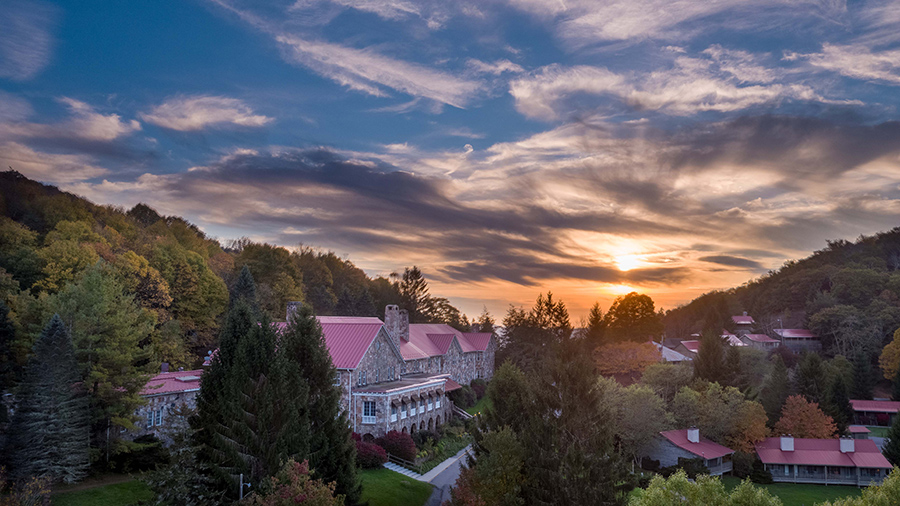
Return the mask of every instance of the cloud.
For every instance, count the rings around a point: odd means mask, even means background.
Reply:
[[[241,100],[220,96],[199,95],[171,97],[161,104],[155,107],[148,113],[142,113],[141,118],[145,121],[164,128],[180,131],[193,131],[225,125],[235,125],[245,127],[260,127],[269,123],[274,119],[261,115],[255,114],[253,110]]]
[[[12,100],[0,97],[0,103],[11,104],[5,107],[9,113],[11,107],[16,117],[0,118],[0,138],[35,138],[58,139],[77,139],[95,142],[109,142],[141,130],[141,124],[135,120],[124,120],[117,114],[104,114],[97,112],[94,107],[84,102],[68,97],[59,98],[58,102],[66,106],[70,114],[66,120],[56,123],[36,123],[23,121],[30,113],[30,106],[20,99]]]
[[[8,166],[31,178],[50,183],[63,184],[86,180],[106,175],[109,171],[104,168],[93,165],[93,161],[90,156],[73,154],[53,154],[39,152],[19,143],[13,142],[6,142],[0,145],[0,166],[6,167]]]
[[[476,72],[498,76],[504,73],[511,73],[515,74],[524,72],[523,67],[506,59],[501,59],[489,63],[477,59],[471,58],[467,60],[467,66]]]
[[[785,56],[788,60],[801,59],[806,59],[811,65],[835,72],[851,78],[870,81],[878,81],[894,85],[900,85],[900,49],[876,51],[862,44],[839,45],[824,43],[820,53],[804,54],[789,53]]]
[[[739,257],[724,255],[715,255],[709,256],[700,257],[698,260],[705,262],[713,263],[733,267],[744,268],[758,270],[765,270],[765,268],[757,261]]]
[[[0,17],[3,21],[3,27],[0,31],[0,77],[20,81],[27,80],[38,74],[50,61],[54,41],[51,33],[56,15],[56,8],[42,2],[29,2],[17,0],[4,0],[0,5]]]

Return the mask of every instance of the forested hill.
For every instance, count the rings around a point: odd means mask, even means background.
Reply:
[[[403,276],[370,278],[351,262],[332,253],[305,247],[294,250],[240,239],[223,245],[180,217],[163,216],[142,203],[129,210],[110,206],[96,205],[80,197],[29,179],[14,171],[0,172],[0,299],[10,307],[10,316],[16,327],[15,361],[24,361],[34,337],[65,298],[61,295],[84,281],[89,270],[108,282],[106,289],[132,298],[152,327],[141,340],[142,348],[152,349],[152,360],[166,360],[176,365],[191,365],[215,343],[220,319],[228,304],[229,288],[245,264],[257,282],[260,303],[272,319],[284,319],[286,301],[305,300],[321,315],[383,316],[384,305],[400,303],[410,310],[411,321],[443,321],[459,327],[467,326],[466,318],[444,298],[430,296],[419,269],[407,269]],[[99,288],[83,292],[95,295]]]
[[[822,337],[825,352],[845,355],[859,351],[872,355],[877,354],[900,324],[900,228],[870,236],[862,236],[856,241],[829,241],[825,248],[802,260],[788,262],[780,268],[737,288],[705,294],[686,305],[668,312],[664,320],[667,336],[680,338],[706,328],[729,327],[730,317],[746,310],[757,321],[760,331],[768,331],[779,326],[778,319],[787,328],[809,328]]]

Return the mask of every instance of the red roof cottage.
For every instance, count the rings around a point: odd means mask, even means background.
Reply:
[[[168,364],[163,363],[161,373],[151,378],[140,393],[147,403],[137,410],[137,414],[140,418],[137,424],[139,430],[132,435],[136,437],[145,434],[153,433],[164,439],[164,435],[160,429],[167,427],[171,412],[180,406],[185,405],[191,409],[195,407],[196,399],[200,386],[200,377],[204,370],[176,371],[168,372]]]
[[[732,460],[733,450],[701,437],[697,428],[674,430],[660,432],[646,456],[654,460],[658,460],[663,468],[678,465],[680,459],[692,459],[699,458],[703,460],[711,475],[720,475],[731,472],[733,467]]]
[[[900,408],[900,402],[880,400],[849,400],[855,413],[855,423],[859,425],[878,426],[891,426]]]
[[[842,438],[838,439],[808,439],[794,438],[788,435],[775,438],[768,438],[756,444],[756,450],[759,457],[776,482],[856,485],[859,486],[880,483],[892,468],[890,464],[873,441],[865,439]]]

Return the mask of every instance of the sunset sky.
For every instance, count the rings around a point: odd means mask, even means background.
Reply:
[[[129,206],[143,201],[164,214],[181,215],[222,240],[244,236],[289,247],[302,243],[343,253],[373,276],[416,264],[423,269],[435,294],[445,296],[471,316],[485,306],[501,317],[509,303],[527,305],[548,288],[567,302],[576,320],[597,299],[605,308],[615,296],[637,289],[669,308],[712,289],[735,286],[825,245],[826,239],[851,238],[900,225],[900,4],[896,1],[845,2],[838,0],[489,0],[467,1],[359,0],[233,1],[227,0],[30,2],[0,1],[0,164],[100,203]]]

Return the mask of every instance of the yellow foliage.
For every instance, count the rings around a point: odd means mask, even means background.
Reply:
[[[893,380],[900,365],[900,328],[894,333],[892,342],[885,346],[879,358],[879,363],[885,378],[889,380]]]
[[[607,375],[634,372],[641,372],[649,366],[659,361],[659,352],[652,343],[640,343],[629,341],[624,341],[602,346],[595,351],[595,361],[601,374]]]

